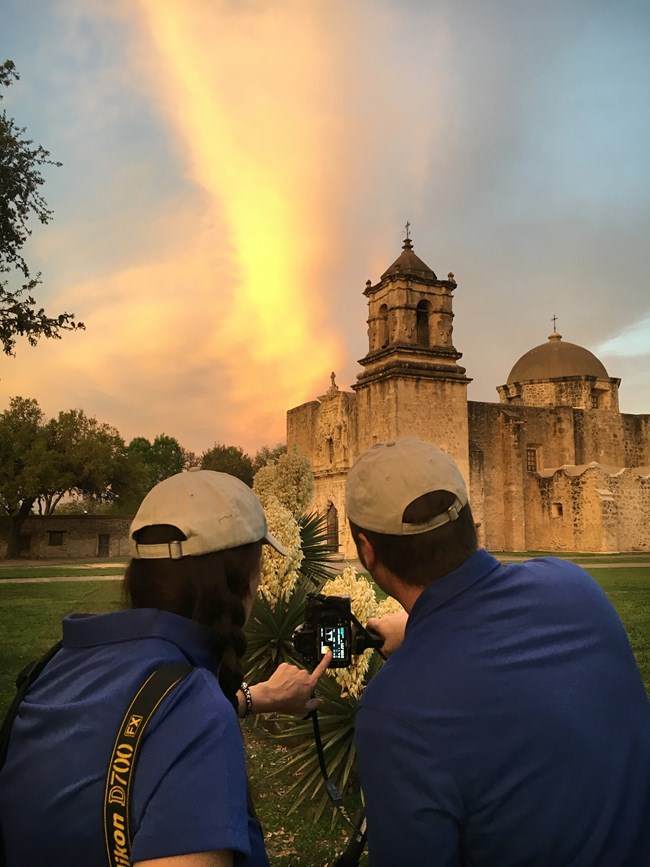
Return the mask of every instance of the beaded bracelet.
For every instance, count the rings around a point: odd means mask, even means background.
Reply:
[[[244,717],[245,717],[252,712],[252,698],[249,686],[246,682],[242,682],[240,688],[244,695],[245,699],[245,706]]]

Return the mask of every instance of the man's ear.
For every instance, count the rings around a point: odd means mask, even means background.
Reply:
[[[358,538],[357,546],[360,560],[365,568],[372,573],[377,563],[377,557],[371,543],[363,533],[359,533]]]

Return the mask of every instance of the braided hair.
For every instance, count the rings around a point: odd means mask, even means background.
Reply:
[[[124,576],[123,591],[125,606],[132,608],[154,608],[171,612],[188,618],[207,627],[212,634],[212,649],[217,662],[216,674],[223,692],[237,711],[237,692],[243,679],[242,660],[247,644],[243,629],[246,618],[245,600],[250,597],[251,583],[260,569],[262,545],[261,541],[199,556],[189,556],[174,560],[133,558],[130,562]],[[143,527],[137,534],[138,544],[154,544],[173,541],[184,541],[186,537],[178,528],[167,525]]]

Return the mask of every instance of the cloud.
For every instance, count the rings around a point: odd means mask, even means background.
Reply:
[[[644,319],[625,328],[618,334],[602,342],[597,348],[596,353],[602,355],[627,358],[646,357],[650,355],[650,315]]]

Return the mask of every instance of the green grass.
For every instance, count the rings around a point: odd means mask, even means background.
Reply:
[[[601,586],[615,607],[625,626],[648,694],[650,697],[650,567],[621,567],[595,568],[591,569],[585,564],[585,568]]]
[[[72,611],[113,611],[120,603],[120,581],[87,581],[0,584],[0,715],[13,697],[13,682],[18,671],[29,661],[37,657],[59,638],[61,617]],[[287,760],[287,747],[274,739],[267,731],[249,719],[244,725],[244,736],[249,763],[249,772],[257,809],[266,834],[266,841],[271,863],[278,867],[321,867],[343,849],[348,836],[346,826],[339,822],[333,828],[328,815],[316,821],[307,806],[289,814],[285,794],[294,779],[288,775],[271,776],[272,772],[283,767]],[[603,588],[616,608],[627,629],[647,690],[650,695],[650,566],[593,568],[584,565]]]
[[[13,696],[16,673],[30,661],[40,656],[61,637],[61,618],[72,611],[95,612],[109,611],[119,607],[120,593],[120,581],[83,582],[7,583],[0,584],[0,711],[3,715]]]
[[[91,579],[95,576],[114,576],[121,577],[124,573],[124,564],[112,566],[103,566],[99,567],[91,566],[66,566],[28,567],[0,567],[0,579],[11,579],[58,578],[83,577]]]

